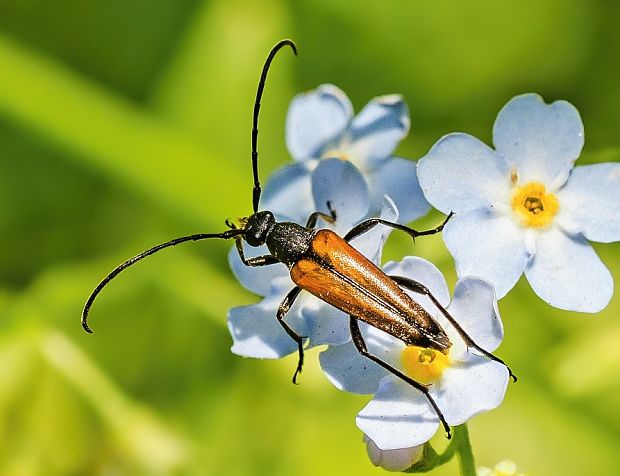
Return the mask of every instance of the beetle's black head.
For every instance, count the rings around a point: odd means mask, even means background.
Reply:
[[[253,247],[257,247],[265,243],[266,237],[268,233],[276,222],[274,215],[268,211],[261,211],[263,212],[258,212],[249,217],[246,224],[244,238],[249,245]]]

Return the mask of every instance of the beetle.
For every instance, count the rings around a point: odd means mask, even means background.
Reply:
[[[370,218],[360,223],[342,237],[328,229],[316,229],[318,218],[333,224],[337,215],[328,202],[329,214],[313,212],[304,226],[291,222],[277,222],[272,211],[259,211],[261,188],[258,172],[258,121],[262,95],[270,65],[279,50],[288,45],[296,56],[297,48],[291,40],[285,39],[277,43],[270,51],[262,70],[254,103],[251,142],[251,159],[254,183],[252,198],[253,214],[240,220],[239,227],[226,219],[228,230],[220,233],[202,233],[179,237],[152,247],[118,265],[95,288],[86,301],[80,322],[86,332],[93,333],[88,324],[88,315],[93,302],[105,286],[121,272],[141,260],[163,249],[186,242],[213,239],[234,239],[238,253],[245,266],[256,267],[283,263],[289,268],[291,280],[296,284],[280,304],[276,314],[277,321],[298,346],[298,363],[292,380],[296,383],[304,361],[304,338],[288,325],[284,317],[302,291],[306,291],[349,315],[351,337],[360,354],[376,363],[423,393],[437,414],[449,438],[451,430],[440,409],[430,394],[427,386],[418,382],[391,365],[369,352],[357,321],[363,321],[399,339],[406,344],[419,346],[446,353],[450,350],[451,343],[446,333],[434,318],[403,289],[427,296],[454,327],[467,345],[489,358],[506,366],[511,377],[516,381],[516,377],[502,360],[478,346],[423,284],[402,276],[388,276],[348,243],[378,225],[388,226],[406,233],[413,238],[439,233],[452,214],[438,227],[430,230],[420,231],[379,218]],[[243,241],[252,247],[267,246],[270,254],[249,258],[244,257]]]

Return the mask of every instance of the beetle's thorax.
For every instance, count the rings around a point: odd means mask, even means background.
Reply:
[[[265,241],[272,256],[285,264],[290,268],[307,252],[316,233],[316,231],[291,222],[274,223],[267,233]]]

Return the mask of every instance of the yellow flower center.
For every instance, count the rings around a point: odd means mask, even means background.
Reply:
[[[322,158],[335,158],[346,161],[350,159],[349,158],[342,150],[335,149],[331,149],[323,154],[322,153]]]
[[[432,383],[441,377],[443,372],[450,364],[449,356],[439,351],[427,348],[416,346],[407,346],[403,351],[401,356],[406,374],[418,382],[427,385]]]
[[[555,195],[551,193],[547,193],[544,184],[537,182],[531,182],[521,187],[516,187],[512,197],[512,207],[515,212],[521,219],[522,224],[526,226],[538,228],[546,227],[552,223],[553,219],[559,208],[559,204]]]

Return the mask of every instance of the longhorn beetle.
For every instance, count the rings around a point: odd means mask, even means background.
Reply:
[[[449,438],[451,431],[440,409],[429,393],[428,388],[369,352],[358,324],[361,320],[401,340],[406,344],[423,347],[447,353],[452,344],[443,329],[428,312],[401,288],[427,296],[454,327],[467,345],[493,360],[506,365],[502,360],[478,346],[422,283],[400,276],[388,276],[348,243],[379,224],[403,231],[413,238],[440,232],[451,215],[438,227],[432,230],[420,231],[378,218],[371,218],[357,225],[342,238],[327,229],[315,230],[318,217],[333,224],[337,214],[330,208],[330,215],[319,212],[312,213],[304,226],[290,222],[277,223],[272,211],[258,211],[261,189],[258,173],[258,157],[257,144],[260,103],[269,68],[276,54],[282,47],[289,46],[297,54],[296,45],[287,38],[277,43],[271,50],[262,69],[253,110],[252,146],[251,158],[254,182],[252,215],[241,220],[241,229],[226,220],[226,224],[230,229],[221,233],[203,233],[180,237],[157,245],[131,258],[114,268],[95,288],[85,303],[80,323],[86,332],[92,333],[87,321],[89,311],[95,299],[105,286],[121,272],[137,262],[163,249],[189,241],[197,241],[215,238],[234,239],[241,260],[247,266],[255,267],[283,263],[288,266],[292,280],[296,285],[286,296],[277,310],[276,319],[298,346],[298,362],[293,378],[294,383],[303,366],[304,354],[304,338],[287,324],[283,318],[303,289],[350,315],[350,334],[359,353],[376,363],[423,393],[437,414]],[[253,248],[266,244],[270,254],[249,258],[244,257],[243,241]],[[517,379],[507,367],[512,379]]]

